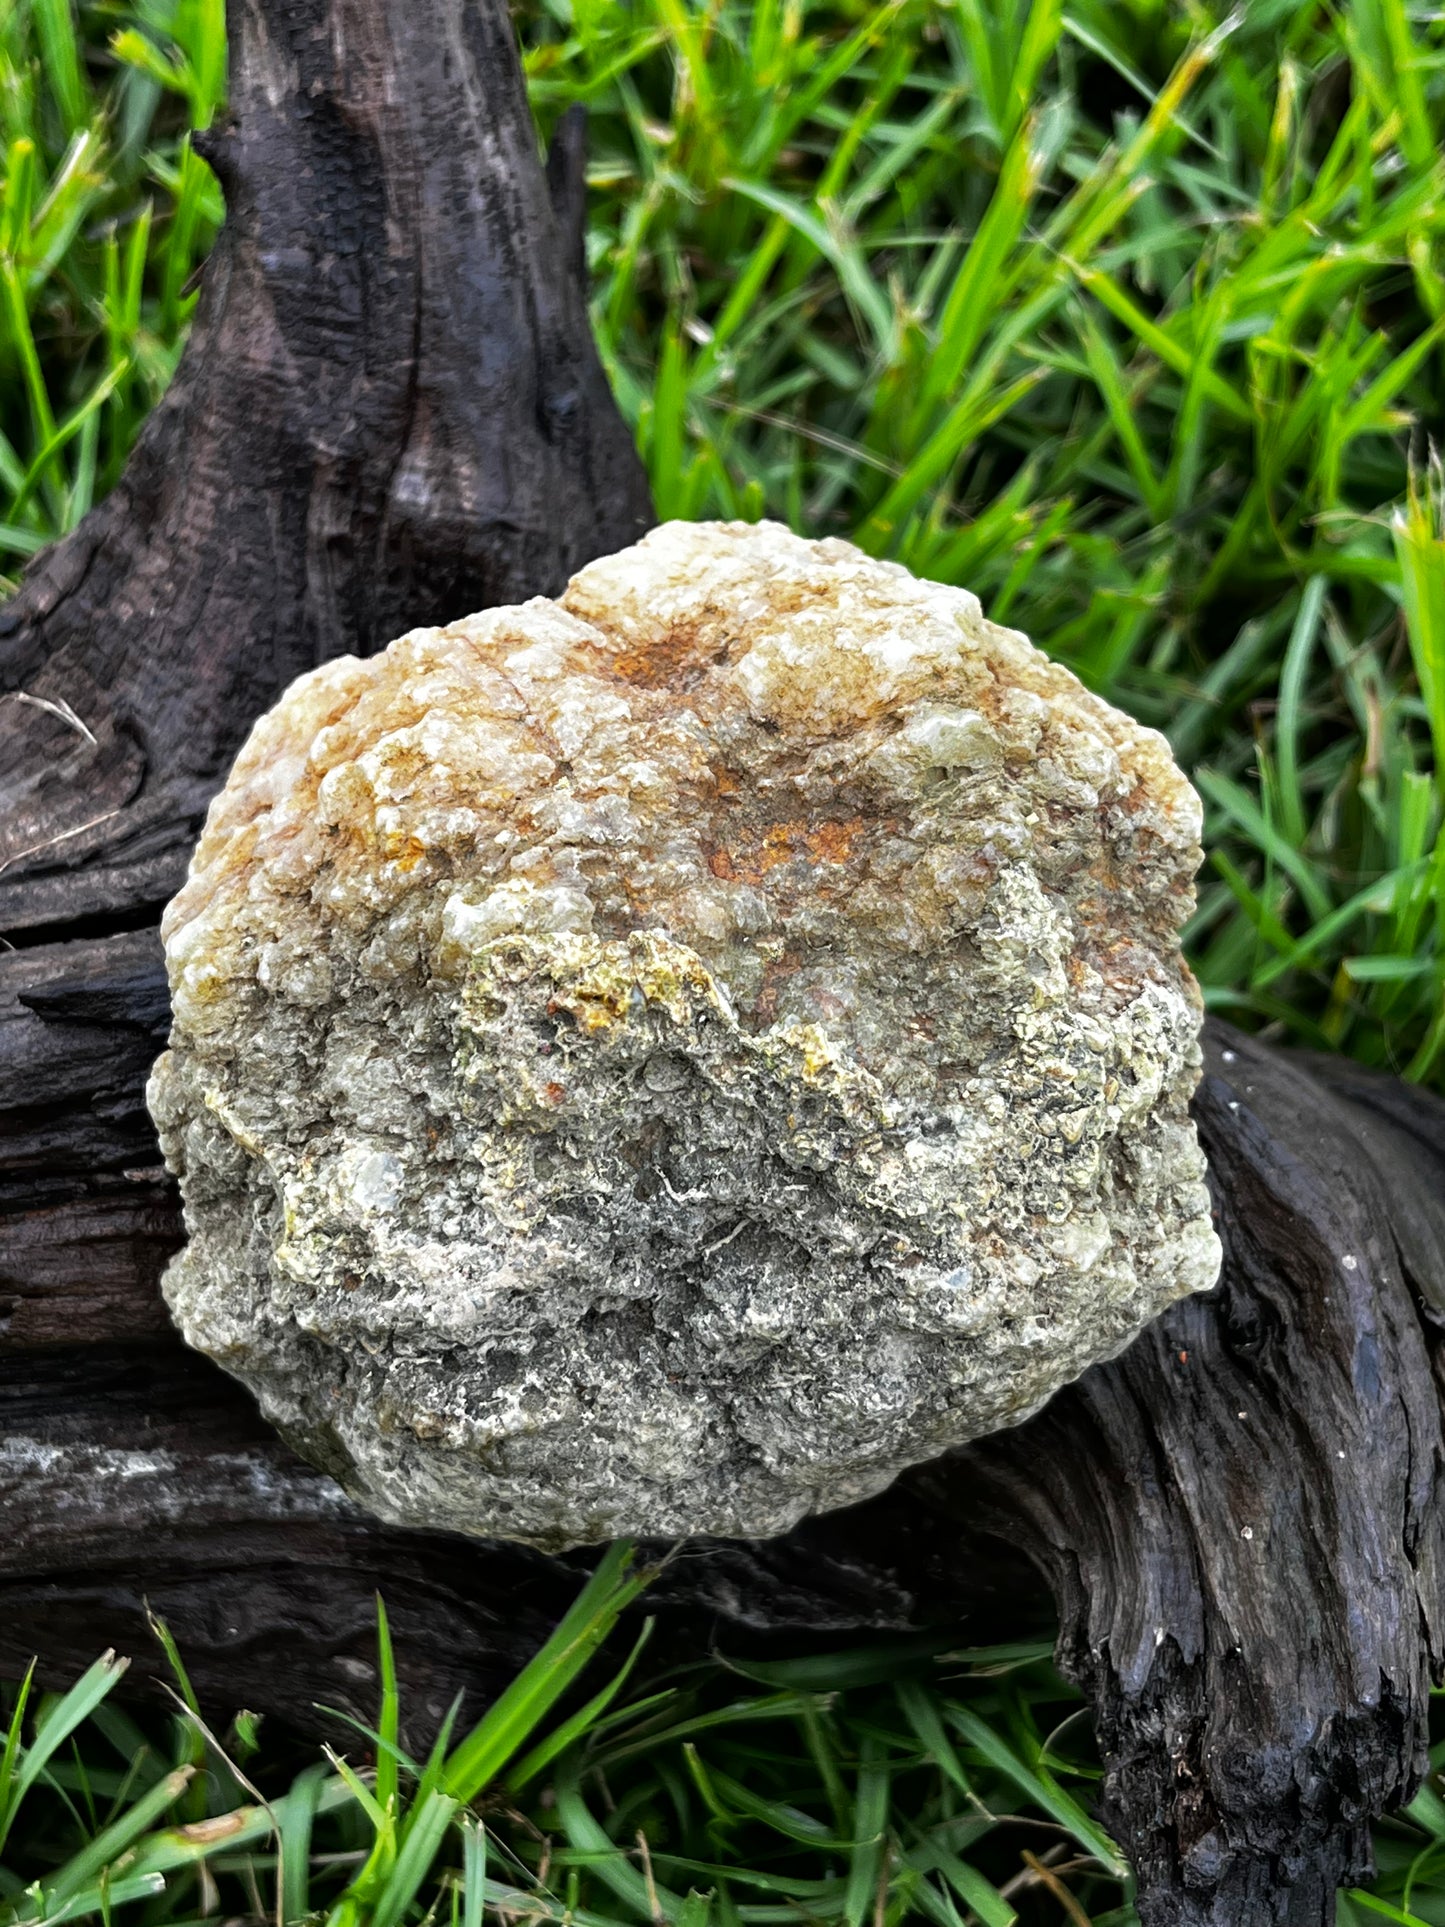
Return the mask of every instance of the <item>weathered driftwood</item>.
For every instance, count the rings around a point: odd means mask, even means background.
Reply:
[[[555,588],[577,563],[632,539],[651,511],[588,338],[579,276],[580,142],[569,125],[543,183],[502,0],[249,0],[234,18],[234,126],[213,145],[231,208],[183,370],[114,496],[34,568],[0,616],[0,690],[70,705],[90,734],[32,701],[0,700],[0,932],[0,1135],[0,1665],[64,1677],[109,1644],[144,1655],[146,1600],[176,1631],[204,1696],[312,1721],[315,1702],[369,1708],[375,1588],[389,1599],[414,1719],[434,1718],[459,1685],[483,1696],[526,1655],[577,1585],[577,1569],[523,1551],[381,1528],[270,1436],[243,1395],[172,1336],[156,1283],[181,1229],[140,1094],[167,1021],[156,917],[242,733],[294,673],[335,652],[374,649],[407,624]],[[1393,1081],[1273,1051],[1214,1027],[1196,1114],[1211,1161],[1228,1261],[1220,1290],[1183,1304],[1030,1423],[907,1476],[887,1498],[767,1544],[690,1546],[652,1598],[680,1640],[709,1624],[816,1645],[872,1628],[977,1625],[1036,1596],[1025,1554],[1056,1595],[1063,1662],[1094,1695],[1108,1768],[1109,1817],[1140,1869],[1143,1916],[1151,1923],[1326,1922],[1336,1881],[1361,1869],[1369,1816],[1408,1795],[1422,1766],[1427,1668],[1440,1655],[1441,1430],[1431,1306],[1445,1301],[1445,1107]]]

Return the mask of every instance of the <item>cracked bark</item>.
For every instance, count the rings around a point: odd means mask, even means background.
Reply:
[[[581,125],[565,123],[543,174],[501,0],[242,0],[233,11],[233,121],[211,144],[230,208],[182,368],[114,495],[32,569],[0,617],[0,690],[70,705],[91,734],[35,702],[0,701],[0,928],[15,947],[0,963],[0,1663],[63,1679],[108,1644],[146,1653],[145,1598],[172,1623],[203,1695],[314,1723],[316,1701],[369,1713],[373,1590],[387,1595],[413,1721],[433,1722],[459,1687],[477,1703],[529,1653],[576,1588],[578,1567],[524,1551],[382,1528],[270,1435],[243,1394],[173,1336],[156,1285],[181,1223],[142,1103],[142,1082],[168,1023],[156,919],[246,727],[296,673],[342,651],[371,651],[408,626],[555,589],[580,562],[633,540],[652,517],[643,480],[586,332]],[[1408,1796],[1422,1767],[1428,1669],[1441,1653],[1440,1363],[1432,1319],[1445,1300],[1445,1106],[1390,1079],[1269,1050],[1214,1026],[1196,1114],[1209,1152],[1227,1258],[1220,1290],[1180,1306],[1029,1423],[910,1474],[886,1498],[765,1545],[693,1545],[650,1599],[674,1638],[818,1645],[872,1629],[1012,1625],[1053,1590],[1063,1664],[1093,1695],[1107,1767],[1108,1816],[1138,1868],[1146,1923],[1325,1923],[1336,1883],[1362,1870],[1370,1815]]]

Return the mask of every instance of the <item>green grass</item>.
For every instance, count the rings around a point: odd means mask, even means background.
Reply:
[[[374,1728],[334,1722],[338,1745],[301,1763],[294,1743],[258,1744],[257,1721],[241,1714],[222,1737],[207,1723],[164,1627],[156,1628],[177,1682],[175,1721],[142,1725],[111,1701],[125,1665],[106,1656],[65,1694],[9,1693],[9,1737],[0,1760],[0,1922],[7,1926],[124,1916],[153,1927],[212,1918],[373,1927],[439,1919],[478,1927],[484,1917],[576,1922],[578,1927],[752,1927],[812,1920],[821,1927],[884,1927],[912,1918],[945,1927],[1057,1920],[1064,1889],[1097,1927],[1134,1923],[1124,1865],[1087,1810],[1095,1769],[1079,1701],[1051,1672],[1046,1645],[945,1653],[899,1642],[797,1661],[703,1663],[633,1680],[640,1647],[576,1712],[558,1721],[558,1703],[649,1575],[629,1573],[627,1548],[615,1548],[544,1650],[463,1739],[445,1730],[424,1762],[407,1757],[386,1616],[379,1624],[381,1700]]]
[[[789,1661],[709,1660],[648,1674],[639,1665],[647,1627],[620,1669],[586,1674],[611,1629],[650,1579],[622,1545],[612,1550],[544,1649],[462,1738],[454,1709],[424,1760],[409,1757],[386,1614],[379,1613],[379,1706],[372,1727],[331,1715],[335,1741],[313,1756],[242,1711],[225,1728],[209,1723],[164,1626],[154,1628],[176,1683],[174,1719],[138,1718],[113,1699],[127,1664],[106,1654],[63,1694],[0,1688],[0,1927],[87,1920],[150,1927],[273,1921],[277,1927],[481,1927],[484,1921],[577,1927],[800,1927],[991,1927],[1085,1921],[1095,1927],[1138,1927],[1125,1866],[1090,1814],[1097,1775],[1084,1707],[1035,1643],[962,1652],[898,1641]],[[1379,1828],[1380,1881],[1340,1899],[1340,1927],[1382,1918],[1434,1927],[1445,1921],[1445,1805],[1433,1781],[1405,1814]]]
[[[224,210],[215,178],[191,148],[190,132],[208,126],[225,94],[224,0],[140,0],[138,7],[87,6],[76,21],[67,0],[9,0],[0,10],[0,456],[0,567],[13,569],[49,541],[71,529],[117,478],[140,425],[173,375],[195,298],[190,279],[210,246]]]
[[[1445,1089],[1445,495],[1433,448],[1445,420],[1445,17],[1404,0],[1251,0],[1235,14],[1195,0],[532,0],[516,9],[541,128],[577,99],[591,114],[591,256],[597,338],[665,515],[775,516],[970,587],[1111,699],[1166,731],[1207,801],[1207,861],[1189,947],[1212,1007],[1290,1041],[1338,1048]],[[844,1655],[764,1678],[713,1665],[628,1685],[521,1771],[554,1703],[547,1668],[469,1738],[465,1780],[396,1758],[394,1698],[348,1765],[248,1754],[244,1720],[221,1748],[188,1720],[160,1739],[114,1707],[112,1668],[62,1700],[32,1700],[0,1765],[0,1922],[74,1917],[79,1904],[149,1926],[228,1916],[358,1926],[519,1916],[698,1927],[817,1918],[846,1927],[1067,1919],[1060,1879],[1095,1923],[1133,1918],[1087,1815],[1093,1775],[1076,1703],[1039,1657],[924,1660],[894,1653],[869,1671]],[[226,52],[219,0],[10,0],[0,20],[0,570],[15,571],[105,492],[175,366],[221,200],[190,140],[223,98]],[[1341,1904],[1340,1921],[1445,1921],[1445,1807],[1436,1782],[1378,1835],[1381,1881]]]

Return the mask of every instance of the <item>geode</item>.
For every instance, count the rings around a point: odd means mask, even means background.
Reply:
[[[878,1491],[905,1466],[1026,1416],[1179,1297],[1214,1283],[1219,1257],[1188,1100],[1199,1073],[1199,995],[1179,950],[1199,855],[1199,804],[1160,736],[1116,712],[962,591],[922,581],[839,540],[803,541],[775,524],[673,525],[579,573],[564,594],[409,633],[375,659],[333,661],[297,681],[251,732],[163,924],[176,1024],[149,1090],[166,1157],[182,1181],[190,1243],[166,1273],[165,1293],[186,1338],[247,1384],[282,1433],[384,1518],[559,1547],[629,1533],[763,1536]]]

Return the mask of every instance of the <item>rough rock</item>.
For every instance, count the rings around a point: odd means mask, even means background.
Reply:
[[[575,576],[565,594],[407,634],[376,659],[333,661],[297,681],[251,733],[164,921],[175,1024],[149,1092],[167,1158],[182,1179],[190,1243],[167,1272],[166,1294],[185,1336],[249,1385],[286,1436],[386,1518],[561,1547],[623,1533],[764,1536],[879,1490],[903,1467],[1026,1416],[1181,1295],[1213,1284],[1219,1260],[1188,1101],[1199,1071],[1199,999],[1178,947],[1199,856],[1199,804],[1161,737],[1114,711],[961,591],[923,582],[840,541],[805,542],[773,524],[669,525]]]

